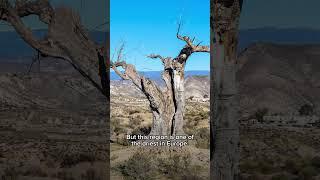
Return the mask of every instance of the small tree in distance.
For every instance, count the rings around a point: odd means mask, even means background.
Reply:
[[[178,29],[176,36],[179,40],[186,42],[186,45],[181,50],[177,56],[173,58],[171,57],[166,57],[156,54],[149,55],[148,57],[152,59],[160,59],[163,65],[162,79],[164,80],[165,84],[164,91],[153,81],[145,77],[138,73],[134,65],[126,63],[122,56],[124,46],[122,45],[118,52],[117,59],[113,62],[111,62],[111,67],[115,72],[118,75],[125,80],[130,80],[145,96],[148,100],[153,117],[153,122],[150,135],[181,135],[185,134],[183,130],[183,123],[185,103],[185,94],[184,83],[185,67],[188,59],[193,53],[202,52],[209,53],[210,49],[209,46],[203,46],[199,44],[194,44],[195,37],[192,39],[187,36],[181,36],[180,33],[180,23]],[[121,68],[125,71],[121,71],[117,68]]]

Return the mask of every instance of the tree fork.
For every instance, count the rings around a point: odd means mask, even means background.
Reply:
[[[183,129],[185,101],[184,90],[184,82],[185,66],[188,59],[193,53],[202,52],[209,53],[209,46],[203,46],[199,44],[194,45],[194,38],[192,39],[187,36],[182,36],[179,34],[180,30],[180,24],[176,35],[178,39],[184,41],[186,44],[175,58],[167,57],[165,58],[159,55],[152,54],[147,57],[154,59],[160,59],[163,64],[163,69],[162,78],[166,86],[162,91],[156,83],[144,77],[137,72],[134,66],[125,62],[122,58],[123,44],[118,52],[118,57],[115,61],[111,63],[111,68],[123,79],[132,81],[135,86],[145,95],[149,102],[153,117],[153,123],[151,133],[153,135],[183,135],[184,133]],[[124,68],[124,72],[119,71],[118,67]]]

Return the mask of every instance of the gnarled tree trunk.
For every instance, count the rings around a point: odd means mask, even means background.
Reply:
[[[238,167],[239,155],[239,121],[238,113],[239,105],[236,79],[237,63],[237,55],[236,48],[238,44],[238,27],[241,8],[242,4],[242,0],[213,0],[211,17],[212,43],[212,56],[211,65],[213,71],[211,75],[212,80],[211,87],[211,92],[213,95],[211,102],[211,111],[212,115],[211,122],[211,180],[233,180],[238,179],[239,171]]]
[[[49,56],[63,59],[71,63],[81,74],[83,76],[93,84],[102,94],[107,95],[107,88],[105,85],[108,78],[100,76],[107,74],[99,73],[99,68],[104,68],[105,73],[107,70],[105,65],[105,61],[99,62],[98,54],[99,52],[99,47],[91,40],[81,24],[79,15],[68,8],[53,8],[47,0],[15,1],[14,4],[8,0],[0,0],[0,20],[8,22],[16,31],[25,42],[38,51],[44,56]],[[40,21],[44,23],[48,26],[48,31],[46,37],[43,39],[39,39],[33,35],[32,31],[23,22],[21,18],[31,15],[35,15],[38,16]]]
[[[123,49],[123,45],[119,51],[117,60],[111,64],[111,68],[124,80],[131,80],[136,87],[145,95],[149,102],[153,117],[153,122],[150,135],[183,135],[184,133],[183,129],[184,121],[185,96],[184,91],[184,82],[185,66],[188,59],[192,53],[199,52],[209,52],[209,47],[207,46],[194,45],[192,40],[186,36],[180,36],[178,30],[177,38],[187,43],[182,49],[177,57],[173,58],[168,57],[164,58],[159,55],[151,55],[148,57],[155,59],[159,59],[162,61],[164,68],[162,75],[162,79],[164,80],[166,86],[163,90],[158,87],[158,85],[149,79],[142,76],[136,71],[134,66],[123,61],[121,55]],[[121,67],[125,70],[123,73],[116,68]]]

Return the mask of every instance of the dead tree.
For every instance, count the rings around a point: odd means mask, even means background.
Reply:
[[[188,59],[193,53],[202,52],[209,52],[209,46],[203,46],[199,44],[195,45],[194,43],[194,39],[190,39],[189,37],[180,35],[180,24],[178,30],[176,37],[180,40],[184,41],[186,44],[181,50],[177,57],[173,58],[169,57],[162,57],[161,55],[153,54],[147,57],[154,59],[160,59],[163,65],[162,79],[165,81],[165,88],[161,89],[155,82],[143,76],[137,72],[134,65],[126,63],[122,58],[123,45],[118,52],[118,57],[116,61],[111,63],[111,67],[122,79],[131,81],[145,96],[148,99],[153,116],[153,123],[150,134],[155,135],[184,135],[183,127],[183,123],[185,103],[184,78],[185,72],[185,67]],[[123,73],[117,68],[120,67],[125,71]]]
[[[211,94],[213,95],[211,101],[211,155],[211,180],[231,180],[238,179],[239,171],[238,167],[239,155],[239,118],[238,113],[239,107],[239,103],[236,78],[237,64],[238,27],[242,4],[242,0],[213,0],[211,11],[211,22],[212,46],[211,67],[212,71],[211,76]]]
[[[75,69],[76,69],[102,93],[107,96],[107,90],[105,85],[106,77],[102,77],[101,75],[106,75],[105,73],[101,73],[101,68],[104,68],[103,72],[109,71],[101,61],[99,61],[98,55],[100,47],[92,41],[82,25],[78,14],[74,12],[69,8],[63,7],[57,8],[53,8],[50,4],[48,0],[18,0],[14,1],[4,0],[0,0],[0,21],[5,21],[9,23],[26,43],[38,51],[44,56],[48,56],[62,59],[71,63]],[[33,35],[32,30],[27,27],[22,20],[25,16],[37,15],[40,21],[48,26],[46,38],[40,39]]]

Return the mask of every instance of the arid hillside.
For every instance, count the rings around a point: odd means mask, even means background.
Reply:
[[[191,97],[198,99],[205,99],[209,98],[210,92],[209,87],[210,89],[210,81],[209,76],[203,75],[189,75],[186,77],[185,84],[185,96],[187,100]],[[128,97],[135,98],[133,97],[140,98],[145,98],[143,94],[129,81],[119,80],[112,80],[110,89],[111,95],[111,99],[113,95],[114,96],[119,96]],[[159,78],[154,80],[159,84],[160,84],[160,87],[163,87],[161,83],[162,79]]]
[[[240,60],[240,69],[238,72],[238,76],[240,83],[241,109],[244,112],[250,113],[254,112],[258,109],[265,108],[272,114],[296,114],[302,106],[309,105],[313,107],[315,113],[320,114],[320,54],[320,46],[314,45],[281,45],[257,43],[259,44],[254,44],[241,53],[239,60]]]
[[[88,179],[93,176],[98,177],[103,179],[106,175],[105,169],[108,157],[107,148],[106,99],[66,62],[52,59],[48,59],[41,61],[39,68],[36,62],[28,74],[29,64],[9,63],[4,63],[1,65],[0,80],[0,143],[0,177],[3,179],[34,179],[38,178],[47,179]]]
[[[248,180],[254,179],[265,180],[276,180],[297,179],[314,180],[320,178],[319,153],[320,131],[318,126],[305,126],[306,122],[300,122],[303,124],[298,126],[295,121],[296,119],[309,120],[312,116],[319,124],[319,118],[320,95],[320,76],[319,72],[320,64],[320,46],[312,45],[281,45],[261,43],[254,44],[241,53],[240,58],[240,67],[238,73],[238,79],[240,82],[240,110],[242,118],[240,129],[240,163],[241,179]],[[266,116],[271,117],[277,121],[266,121]]]

